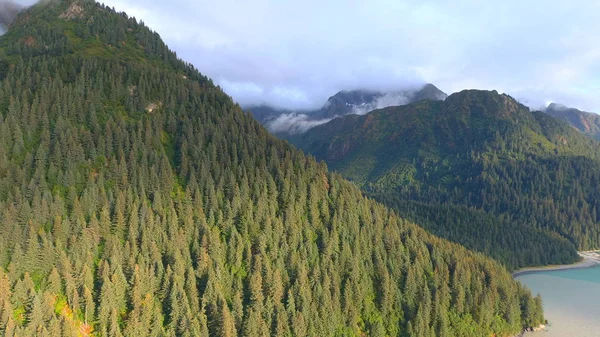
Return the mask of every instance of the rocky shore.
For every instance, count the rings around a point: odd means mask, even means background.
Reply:
[[[534,332],[546,330],[546,325],[542,324],[540,325],[532,328],[528,328],[524,330],[519,334],[512,337],[522,337],[527,336],[527,334]]]

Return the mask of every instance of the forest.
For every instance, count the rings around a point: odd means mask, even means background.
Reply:
[[[426,101],[374,111],[364,116],[346,116],[317,127],[304,134],[290,137],[291,142],[320,160],[324,160],[331,168],[362,187],[366,194],[391,207],[408,219],[422,225],[431,232],[493,257],[512,269],[530,266],[571,263],[578,260],[576,250],[590,250],[600,246],[600,212],[600,194],[597,188],[600,177],[600,147],[597,141],[582,134],[566,123],[539,111],[531,111],[511,97],[494,91],[467,90],[450,96],[444,102]]]
[[[210,80],[170,51],[163,41],[142,22],[89,0],[42,3],[23,11],[0,41],[0,336],[510,336],[544,321],[541,300],[515,281],[500,263],[434,236],[380,204],[363,196],[359,188],[269,133]]]

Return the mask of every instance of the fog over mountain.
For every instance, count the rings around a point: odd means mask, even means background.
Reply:
[[[363,115],[377,109],[393,106],[399,106],[422,100],[444,100],[448,96],[431,83],[401,90],[387,91],[361,90],[343,90],[330,97],[320,109],[314,110],[302,110],[280,109],[268,105],[252,106],[247,107],[254,117],[275,134],[286,134],[290,135],[303,133],[314,127],[328,122],[337,117],[353,114],[358,115]]]
[[[4,33],[6,29],[14,19],[18,13],[23,7],[23,5],[17,3],[9,0],[0,0],[0,34]]]

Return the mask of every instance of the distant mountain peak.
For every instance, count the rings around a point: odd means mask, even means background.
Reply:
[[[325,104],[323,108],[326,109],[333,105],[357,105],[364,104],[368,102],[372,102],[378,96],[383,95],[383,93],[378,91],[370,90],[357,89],[353,90],[343,90],[338,92],[334,95],[330,97]]]
[[[426,99],[435,100],[444,100],[449,96],[434,85],[430,83],[428,83],[419,88],[413,88],[398,90],[381,90],[363,89],[343,90],[330,97],[325,106],[326,109],[331,102],[341,101],[347,105],[350,104],[356,105],[373,103],[378,98],[388,95],[401,96],[405,97],[412,102]]]
[[[430,83],[429,83],[427,84],[426,84],[415,94],[414,101],[418,101],[426,99],[433,100],[445,100],[448,96],[447,94],[442,91],[434,85]]]
[[[547,107],[547,109],[554,110],[566,110],[570,108],[568,106],[558,103],[557,103],[551,102]]]
[[[441,101],[445,100],[448,96],[434,85],[429,83],[422,86],[398,90],[384,90],[362,89],[342,90],[329,97],[321,109],[310,111],[299,111],[275,108],[264,104],[253,106],[248,108],[255,118],[269,128],[271,132],[282,135],[287,134],[301,133],[315,126],[326,122],[337,117],[349,115],[363,115],[375,110],[392,106],[406,105],[415,102],[424,100]]]
[[[447,95],[432,84],[428,83],[419,88],[411,88],[399,90],[390,90],[386,91],[380,90],[371,90],[365,89],[345,90],[341,91],[329,98],[327,102],[320,111],[314,115],[323,118],[333,118],[350,114],[357,114],[362,115],[374,110],[392,106],[404,105],[423,100],[445,100]]]
[[[506,94],[500,94],[495,90],[490,91],[470,89],[471,90],[465,90],[452,94],[446,99],[448,111],[463,111],[480,112],[485,111],[488,113],[494,113],[506,116],[510,115],[518,111],[529,111],[529,109],[512,97]],[[475,107],[483,108],[485,109],[474,109]]]

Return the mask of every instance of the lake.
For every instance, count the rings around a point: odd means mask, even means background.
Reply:
[[[542,295],[545,315],[549,323],[548,330],[534,333],[527,334],[528,337],[600,337],[600,316],[598,312],[600,307],[600,266],[590,268],[535,272],[517,276],[516,279],[531,289],[534,295],[538,293]]]

